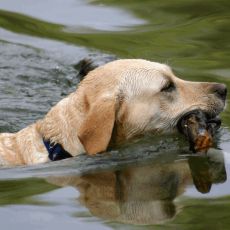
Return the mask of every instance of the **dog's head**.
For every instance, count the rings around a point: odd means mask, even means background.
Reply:
[[[205,112],[210,118],[214,118],[224,109],[227,90],[224,84],[202,82],[195,82],[185,81],[175,76],[170,68],[166,65],[150,61],[135,59],[113,61],[90,72],[81,83],[78,89],[78,95],[83,100],[81,111],[84,118],[79,130],[78,131],[79,138],[88,153],[92,154],[106,150],[111,140],[118,142],[122,142],[133,137],[149,133],[168,133],[176,130],[178,120],[185,114],[192,110],[199,109]]]

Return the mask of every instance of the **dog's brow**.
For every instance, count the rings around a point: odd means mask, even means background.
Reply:
[[[167,75],[168,74],[163,74],[164,81],[168,82],[172,82],[172,80],[171,76]]]
[[[163,74],[169,77],[171,77],[172,74],[173,76],[173,72],[170,66],[166,65],[164,65],[164,69],[162,69]]]

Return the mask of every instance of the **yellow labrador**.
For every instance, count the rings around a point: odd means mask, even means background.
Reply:
[[[106,150],[109,145],[116,145],[126,141],[134,137],[149,133],[167,133],[175,131],[177,123],[181,116],[189,111],[196,109],[201,109],[213,117],[217,116],[224,108],[227,90],[225,84],[192,82],[182,80],[176,77],[167,65],[162,64],[139,59],[125,59],[111,62],[90,72],[79,85],[76,91],[56,104],[43,119],[14,134],[4,133],[0,135],[0,163],[3,165],[16,165],[42,163],[50,160],[49,154],[53,151],[62,152],[66,157],[71,156],[75,156],[85,152],[92,155]]]

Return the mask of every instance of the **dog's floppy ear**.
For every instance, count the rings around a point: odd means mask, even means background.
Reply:
[[[115,121],[115,99],[109,98],[100,98],[93,103],[90,107],[88,113],[87,111],[86,117],[78,132],[78,136],[86,151],[90,155],[98,153],[106,150],[110,141]]]

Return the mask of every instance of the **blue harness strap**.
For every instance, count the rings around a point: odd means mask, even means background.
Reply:
[[[44,144],[49,154],[49,159],[53,161],[61,160],[64,159],[72,157],[72,155],[66,151],[65,150],[62,146],[63,145],[57,144],[50,144],[52,143],[48,140],[43,139]]]

